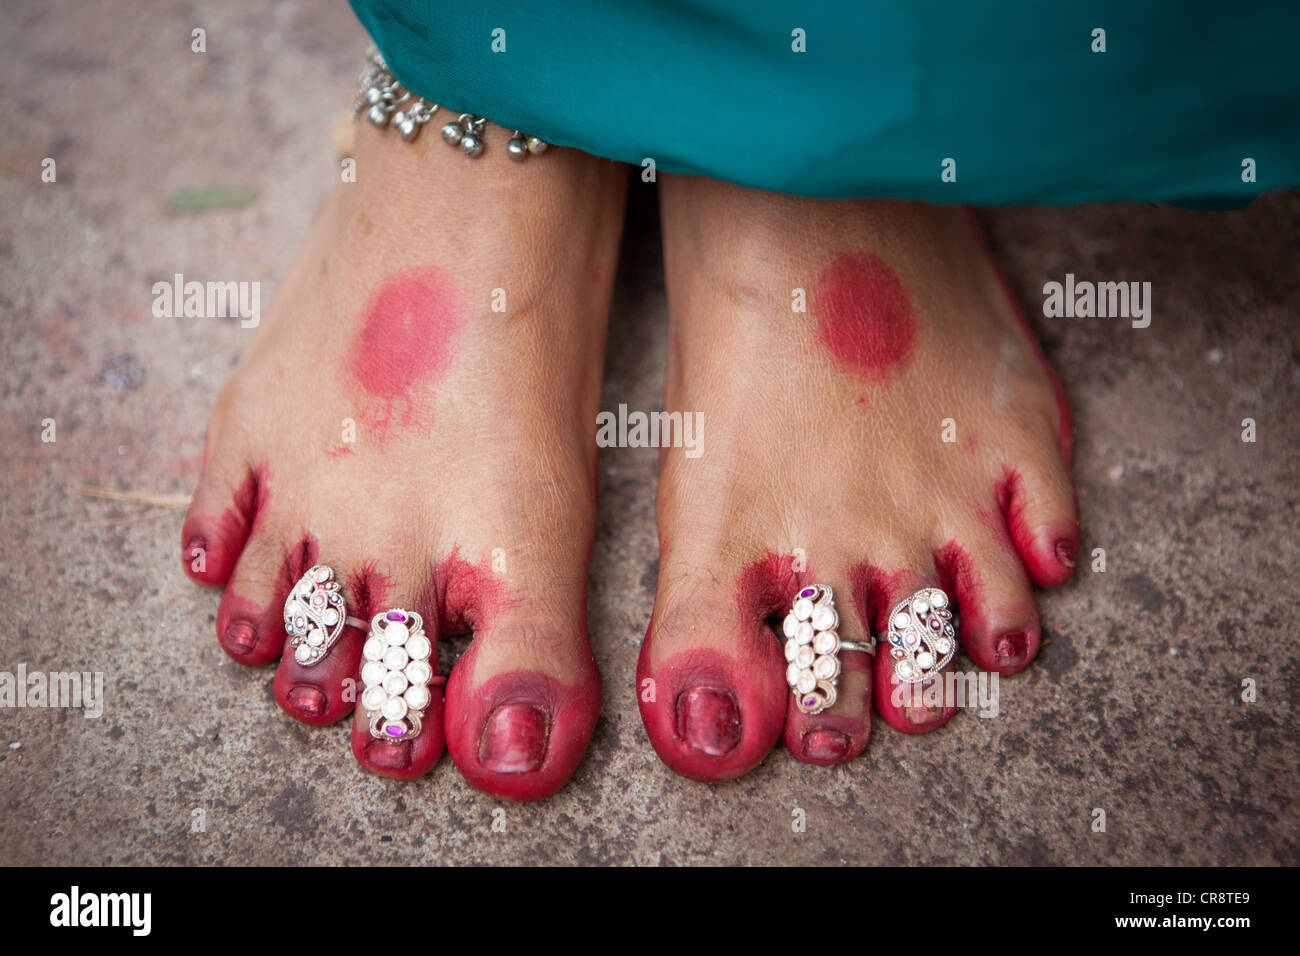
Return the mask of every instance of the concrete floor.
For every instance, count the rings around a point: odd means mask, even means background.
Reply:
[[[1300,194],[1274,195],[1239,213],[1199,214],[1129,205],[996,211],[984,219],[1021,300],[1038,303],[1043,282],[1065,275],[1153,282],[1154,322],[1138,331],[1115,319],[1032,319],[1074,402],[1079,433],[1075,467],[1087,550],[1105,548],[1107,567],[1041,599],[1047,644],[1036,666],[1002,684],[1001,716],[984,721],[967,712],[929,737],[907,738],[879,724],[867,758],[833,770],[805,766],[779,750],[744,779],[713,787],[672,776],[652,752],[635,708],[634,661],[653,599],[655,451],[613,449],[602,456],[599,536],[592,565],[590,628],[607,693],[590,754],[567,789],[542,805],[506,806],[469,788],[446,758],[426,779],[403,785],[361,772],[348,752],[346,725],[313,730],[284,717],[270,696],[271,669],[248,670],[227,660],[212,635],[218,595],[187,583],[176,561],[181,508],[84,497],[86,487],[181,497],[194,487],[208,409],[248,337],[233,321],[153,318],[151,283],[173,274],[263,281],[264,301],[286,269],[337,169],[331,136],[365,40],[344,3],[132,3],[89,22],[90,3],[7,3],[0,47],[0,334],[5,352],[0,440],[0,669],[103,671],[108,701],[99,720],[71,710],[0,709],[0,863],[336,863],[361,860],[440,863],[972,863],[1203,864],[1299,862],[1296,717],[1297,488],[1300,483],[1300,354],[1294,342],[1300,299]],[[652,196],[634,199],[615,304],[604,406],[654,407],[663,371],[666,314]],[[178,214],[167,203],[179,189],[254,186],[257,199],[236,209]],[[189,52],[193,26],[205,26],[209,53]],[[57,183],[40,182],[42,158],[57,160]],[[1242,419],[1257,422],[1257,442],[1242,443]],[[56,419],[56,442],[40,441],[44,418]],[[1093,832],[1094,808],[1106,811],[1106,832]],[[1258,686],[1254,703],[1241,700],[1245,678]],[[504,807],[504,833],[490,826]]]

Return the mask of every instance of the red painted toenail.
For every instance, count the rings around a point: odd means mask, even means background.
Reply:
[[[391,744],[381,741],[374,741],[369,744],[366,751],[366,755],[369,762],[376,766],[394,770],[401,770],[409,767],[411,758],[410,751],[412,747],[408,744]]]
[[[996,655],[999,663],[1005,665],[1014,664],[1023,659],[1027,651],[1027,635],[1023,632],[1012,632],[1002,636],[996,644]]]
[[[736,747],[741,738],[741,721],[737,704],[731,692],[714,687],[698,686],[682,693],[677,700],[677,734],[692,747],[712,756],[724,756]]]
[[[941,718],[943,714],[941,709],[926,707],[904,707],[903,712],[904,716],[908,723],[914,726],[922,726],[933,722]]]
[[[323,692],[317,688],[309,685],[299,685],[292,688],[287,695],[289,704],[293,709],[312,716],[318,716],[324,713],[327,705],[327,699]]]
[[[254,649],[257,643],[257,636],[255,628],[246,622],[238,621],[229,624],[225,631],[225,636],[228,647],[233,653],[241,655],[249,652]]]
[[[836,760],[842,758],[848,751],[850,743],[848,736],[840,732],[831,730],[816,730],[808,733],[804,738],[804,752],[807,757],[818,760]]]
[[[481,764],[490,771],[504,774],[525,773],[537,770],[541,765],[545,753],[549,726],[548,715],[542,708],[531,704],[513,703],[498,708],[486,722],[480,744],[479,757]]]
[[[1055,546],[1055,555],[1060,563],[1068,568],[1072,569],[1076,567],[1075,546],[1073,542],[1065,539],[1060,539]]]

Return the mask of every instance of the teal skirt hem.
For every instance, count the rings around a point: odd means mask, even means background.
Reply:
[[[885,0],[801,4],[724,0],[558,0],[461,5],[424,0],[350,0],[398,78],[411,90],[440,105],[603,157],[664,172],[702,175],[762,189],[822,198],[879,197],[987,205],[1026,203],[1067,204],[1111,200],[1164,201],[1206,208],[1240,206],[1269,190],[1300,186],[1300,4],[1100,3],[1072,6],[1020,0],[993,5]]]

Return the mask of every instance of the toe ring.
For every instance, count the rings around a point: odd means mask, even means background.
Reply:
[[[417,613],[395,608],[375,615],[370,624],[370,634],[363,648],[361,705],[372,737],[393,744],[409,741],[421,734],[423,713],[431,701],[430,686],[436,678],[429,661],[433,646],[424,633],[422,617]]]
[[[284,626],[294,650],[294,658],[300,665],[311,666],[322,661],[337,640],[345,624],[355,620],[347,615],[346,605],[339,583],[335,581],[333,569],[325,565],[316,565],[309,569],[294,586],[286,600],[283,611]]]
[[[847,650],[860,652],[873,655],[875,654],[875,647],[874,642],[870,643],[857,641],[849,641],[841,639],[839,647],[841,651]]]
[[[924,587],[898,604],[890,614],[887,636],[891,656],[894,660],[894,675],[900,683],[919,683],[939,673],[953,658],[957,645],[957,625],[947,593],[940,588]]]
[[[842,641],[837,632],[839,618],[835,609],[832,588],[821,585],[812,585],[801,590],[796,596],[782,627],[786,640],[784,648],[787,664],[786,678],[798,708],[803,714],[816,715],[833,706],[836,700],[838,679],[841,669],[838,653],[844,649],[874,653],[874,646],[868,642]]]

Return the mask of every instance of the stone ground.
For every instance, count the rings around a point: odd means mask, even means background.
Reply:
[[[247,670],[226,659],[212,635],[218,594],[188,584],[177,563],[179,505],[195,484],[208,408],[251,334],[233,321],[153,318],[151,283],[173,275],[262,281],[265,302],[305,234],[313,208],[337,175],[334,135],[365,38],[343,3],[133,4],[90,19],[91,4],[10,2],[0,43],[0,327],[4,348],[0,491],[0,669],[103,671],[108,701],[99,720],[71,710],[0,710],[0,862],[9,863],[716,863],[965,863],[1206,864],[1299,862],[1296,730],[1297,483],[1300,478],[1300,359],[1294,335],[1300,302],[1300,194],[1271,195],[1244,211],[1208,214],[1132,205],[1006,209],[983,217],[1021,300],[1039,302],[1043,282],[1065,275],[1153,282],[1154,322],[1138,331],[1115,319],[1032,319],[1073,400],[1079,431],[1075,468],[1088,550],[1105,549],[1105,568],[1041,599],[1048,643],[1035,667],[1004,682],[996,720],[964,713],[936,734],[912,739],[879,724],[867,758],[833,770],[805,766],[779,750],[744,779],[713,787],[672,776],[652,753],[635,708],[634,661],[653,599],[655,451],[615,449],[602,455],[599,535],[592,565],[590,629],[608,692],[591,752],[568,788],[542,805],[506,806],[468,787],[447,759],[426,779],[405,785],[362,773],[348,752],[346,725],[312,730],[283,716],[270,696],[271,669]],[[604,406],[655,407],[664,366],[665,312],[653,190],[636,184],[615,304]],[[193,187],[255,187],[257,199],[233,210],[174,212],[168,197]],[[90,488],[160,496],[162,505],[85,496]],[[190,29],[205,25],[209,53],[190,53]],[[57,183],[40,182],[42,158],[57,160]],[[55,419],[57,441],[41,442],[43,419]],[[1242,442],[1244,418],[1255,419],[1258,441]],[[490,829],[496,808],[505,807],[505,833]],[[1094,808],[1105,810],[1106,832],[1093,832]],[[192,832],[193,811],[206,813],[206,831]],[[1247,677],[1258,687],[1255,702],[1242,701]]]

